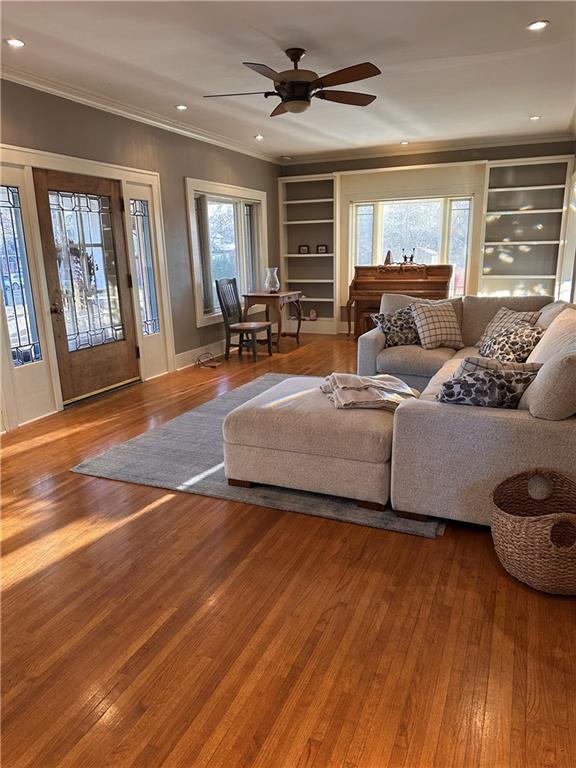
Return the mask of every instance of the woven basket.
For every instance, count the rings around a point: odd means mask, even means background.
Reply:
[[[536,469],[515,475],[498,485],[493,494],[493,500],[496,507],[492,515],[491,525],[493,540],[498,557],[506,571],[519,580],[538,590],[555,594],[576,595],[576,483],[555,471]]]

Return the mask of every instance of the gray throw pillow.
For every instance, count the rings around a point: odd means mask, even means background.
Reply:
[[[479,352],[482,357],[492,358],[502,362],[511,362],[522,363],[526,361],[545,331],[541,328],[525,323],[499,332],[484,343],[480,348]]]
[[[528,409],[531,415],[537,418],[556,421],[566,419],[576,415],[576,353],[560,353],[547,360],[542,366],[533,383],[526,391],[519,405],[519,409]]]
[[[412,310],[408,307],[404,307],[390,314],[373,314],[371,317],[376,326],[385,334],[385,348],[397,346],[411,345],[415,345],[419,344],[419,338]]]
[[[455,376],[443,383],[441,389],[436,398],[439,402],[475,406],[513,409],[517,408],[524,392],[535,379],[536,373],[508,371],[498,371],[487,370],[474,373],[468,373],[457,377]]]
[[[539,311],[516,311],[502,306],[487,325],[482,335],[478,346],[481,347],[491,338],[501,332],[517,326],[527,324],[534,325],[539,316]]]

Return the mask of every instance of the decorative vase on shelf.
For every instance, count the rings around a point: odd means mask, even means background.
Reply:
[[[278,267],[266,267],[266,276],[264,286],[266,292],[271,293],[277,293],[280,288],[280,282],[278,276]]]

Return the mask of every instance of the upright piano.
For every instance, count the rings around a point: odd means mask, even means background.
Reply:
[[[348,334],[351,334],[352,308],[354,306],[354,330],[355,338],[374,327],[369,315],[379,312],[382,293],[399,293],[420,298],[433,299],[448,298],[453,265],[400,264],[368,266],[356,266],[353,280],[350,285],[347,306]]]

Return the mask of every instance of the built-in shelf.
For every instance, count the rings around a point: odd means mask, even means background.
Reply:
[[[329,284],[333,284],[335,280],[331,279],[322,279],[292,278],[285,281],[287,283],[308,283]]]
[[[542,190],[559,189],[564,189],[566,185],[562,184],[555,184],[551,185],[543,185],[521,186],[502,187],[494,188],[489,188],[489,193],[496,192],[524,191]]]
[[[331,223],[335,221],[332,219],[314,219],[312,220],[301,220],[285,221],[284,223],[288,225],[316,224]]]
[[[318,253],[304,254],[293,254],[290,253],[283,255],[287,258],[303,258],[307,259],[312,258],[324,258],[328,257],[332,258],[334,255],[333,253],[317,254]]]
[[[329,303],[333,303],[335,299],[331,298],[321,298],[305,297],[301,297],[300,301],[303,302],[314,302]]]
[[[552,279],[556,279],[556,275],[529,275],[495,274],[487,274],[485,273],[481,276],[485,279],[515,279],[519,280],[534,279],[540,279],[545,280]]]
[[[311,199],[288,200],[284,200],[283,203],[287,205],[294,204],[320,203],[332,202],[335,200],[332,198],[309,198]]]
[[[518,215],[535,214],[558,213],[562,213],[564,209],[560,208],[555,208],[551,209],[532,209],[518,210],[496,211],[487,211],[486,215],[487,217],[497,215]]]
[[[523,245],[556,245],[560,243],[560,240],[538,240],[534,241],[522,240],[494,241],[490,241],[486,240],[484,244],[485,247],[497,246],[498,245],[502,246]]]

